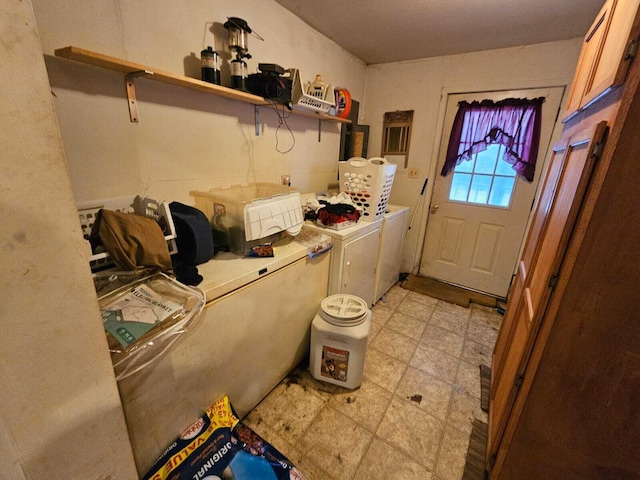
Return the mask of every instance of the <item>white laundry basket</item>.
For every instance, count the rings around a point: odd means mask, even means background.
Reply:
[[[374,221],[384,215],[391,191],[396,169],[396,165],[381,157],[366,159],[362,157],[353,157],[345,162],[340,162],[339,168],[341,192],[347,193],[355,204],[363,209],[362,221]]]
[[[347,294],[335,294],[324,299],[312,323],[311,335],[310,364],[309,368],[312,376],[318,380],[353,389],[361,385],[364,371],[368,337],[371,323],[371,313],[365,301],[359,297]]]

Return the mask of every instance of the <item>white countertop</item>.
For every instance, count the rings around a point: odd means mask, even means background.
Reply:
[[[252,282],[301,258],[307,256],[307,247],[296,241],[291,237],[287,237],[273,244],[274,250],[274,257],[245,257],[226,252],[220,252],[211,261],[197,266],[199,274],[205,279],[197,286],[206,293],[206,301],[209,302],[228,293]]]

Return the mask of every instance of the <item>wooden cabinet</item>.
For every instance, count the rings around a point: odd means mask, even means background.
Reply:
[[[491,398],[490,407],[492,418],[490,433],[490,457],[497,458],[502,436],[516,397],[522,384],[530,353],[545,312],[549,298],[555,286],[571,231],[604,140],[606,123],[602,122],[560,142],[554,147],[550,167],[545,180],[543,191],[537,206],[524,254],[520,262],[515,284],[494,354],[491,384]]]
[[[640,413],[637,407],[640,396],[640,323],[637,312],[640,299],[640,204],[634,194],[640,181],[640,163],[637,158],[640,142],[637,127],[640,123],[640,61],[628,62],[624,85],[590,101],[566,122],[560,141],[554,146],[496,344],[492,360],[489,425],[486,465],[490,480],[561,479],[640,479]],[[626,22],[636,30],[638,2],[605,3],[605,9],[626,7]],[[600,65],[613,65],[612,55],[620,49],[601,44]],[[607,76],[597,70],[589,75],[595,85]],[[578,70],[574,86],[581,82]],[[581,58],[591,55],[583,51]]]
[[[637,25],[634,29],[635,12],[638,8],[640,0],[607,0],[586,35],[578,62],[575,76],[568,96],[564,118],[566,120],[624,82],[631,61],[635,55],[638,44]]]

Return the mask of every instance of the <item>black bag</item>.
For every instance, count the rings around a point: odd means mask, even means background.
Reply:
[[[175,201],[168,204],[170,209],[177,235],[176,241],[178,252],[172,256],[173,267],[179,281],[189,285],[198,285],[203,279],[197,272],[196,266],[207,262],[214,256],[213,237],[210,223],[204,213],[193,207]]]

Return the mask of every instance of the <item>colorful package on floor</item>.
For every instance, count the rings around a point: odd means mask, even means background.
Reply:
[[[203,416],[186,429],[165,451],[142,480],[257,480],[305,480],[304,475],[293,466],[285,456],[240,421],[235,414],[227,396],[225,396],[208,409]]]

